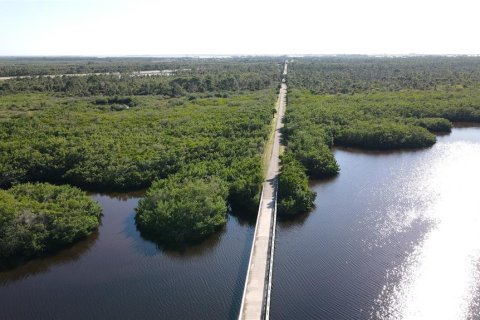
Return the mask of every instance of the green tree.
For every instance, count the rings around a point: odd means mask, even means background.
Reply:
[[[281,156],[281,163],[282,167],[278,182],[278,192],[277,211],[280,216],[291,216],[307,212],[313,208],[314,204],[313,204],[316,194],[309,189],[308,182],[308,178],[305,172],[305,168],[301,164],[294,156],[291,152],[287,151]]]
[[[227,184],[215,177],[205,179],[179,180],[172,178],[156,181],[148,191],[145,197],[141,199],[137,208],[136,223],[140,230],[148,237],[168,243],[182,243],[202,239],[209,235],[226,223],[227,215],[227,201],[228,191]]]
[[[29,184],[17,185],[8,190],[0,190],[0,260],[7,264],[9,259],[16,258],[28,258],[45,254],[59,249],[91,234],[98,227],[101,217],[101,207],[83,192],[76,188],[68,186],[56,186],[43,183]]]

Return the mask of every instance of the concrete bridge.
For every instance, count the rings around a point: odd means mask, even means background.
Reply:
[[[280,143],[281,139],[281,135],[280,131],[283,126],[283,117],[285,112],[287,88],[285,77],[287,73],[287,62],[285,62],[282,81],[277,104],[277,114],[274,133],[272,150],[269,158],[266,176],[263,184],[261,197],[254,236],[246,278],[239,319],[269,319],[272,278],[273,261],[275,240],[278,176],[280,167],[279,158],[282,148]]]

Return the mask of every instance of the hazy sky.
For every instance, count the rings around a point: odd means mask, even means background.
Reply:
[[[143,0],[0,0],[0,55],[158,55],[181,54],[330,54],[345,53],[388,54],[480,54],[479,34],[480,30],[480,0],[321,0],[317,1],[301,0],[290,1],[276,0],[159,0],[155,1]]]

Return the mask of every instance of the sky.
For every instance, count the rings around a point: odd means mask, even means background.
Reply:
[[[480,54],[479,27],[480,0],[297,0],[293,1],[277,0],[56,0],[0,0],[0,55],[78,55],[91,56],[156,55],[223,55],[344,54]]]

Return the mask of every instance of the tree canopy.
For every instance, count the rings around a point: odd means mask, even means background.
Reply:
[[[169,243],[183,243],[204,238],[226,223],[227,215],[227,204],[228,188],[225,182],[216,177],[204,179],[195,178],[186,180],[166,179],[155,182],[149,190],[144,198],[140,200],[137,210],[136,223],[146,236]]]
[[[2,267],[14,258],[29,258],[55,251],[89,235],[96,230],[100,222],[101,212],[101,207],[82,191],[76,188],[68,186],[56,186],[43,183],[17,185],[8,190],[0,190],[0,259]]]

